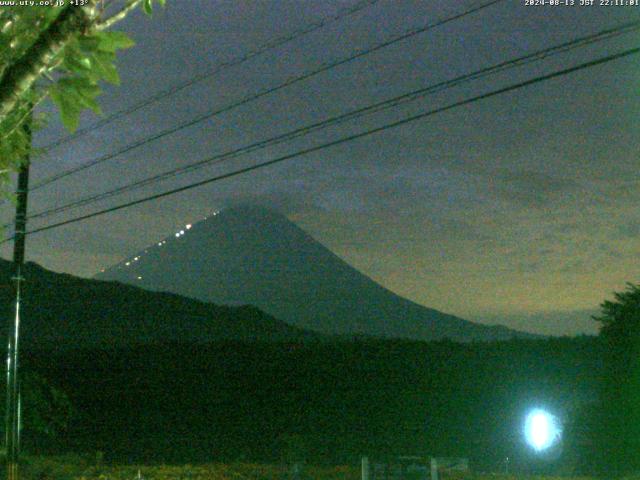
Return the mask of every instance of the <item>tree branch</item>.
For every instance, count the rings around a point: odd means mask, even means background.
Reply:
[[[38,105],[46,98],[47,94],[42,92],[35,101],[33,101],[31,105],[21,118],[19,119],[9,131],[0,138],[0,141],[4,140],[14,133],[33,112]],[[4,171],[0,171],[0,175],[1,173]]]
[[[4,120],[15,107],[24,94],[31,88],[34,83],[51,64],[56,56],[75,35],[90,28],[98,15],[97,0],[90,0],[87,5],[80,7],[68,5],[57,18],[39,37],[20,59],[6,69],[0,80],[0,122]]]
[[[108,18],[96,23],[95,28],[97,30],[103,30],[107,29],[111,27],[116,23],[124,19],[128,14],[139,6],[144,0],[130,0],[122,9]]]

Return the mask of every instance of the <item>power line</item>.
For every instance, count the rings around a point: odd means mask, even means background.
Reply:
[[[505,0],[492,0],[483,4],[469,9],[465,11],[409,31],[391,38],[365,50],[359,50],[345,58],[329,63],[295,77],[286,80],[278,85],[259,91],[231,104],[221,107],[176,126],[164,130],[154,135],[135,142],[120,149],[54,175],[34,184],[31,190],[36,190],[68,176],[87,169],[171,134],[244,105],[327,71],[355,60],[412,37],[479,11]]]
[[[499,73],[549,57],[635,30],[640,29],[640,21],[634,21],[569,41],[559,45],[550,47],[513,59],[496,64],[468,74],[463,75],[394,97],[390,99],[317,122],[271,138],[229,151],[128,184],[109,191],[88,196],[61,206],[51,208],[31,215],[29,219],[43,218],[72,209],[86,205],[155,183],[179,175],[228,160],[254,151],[285,142],[337,124],[404,104],[443,90],[457,86],[463,83]]]
[[[381,0],[364,0],[345,8],[341,9],[335,14],[310,24],[287,35],[275,38],[256,49],[219,64],[209,71],[195,76],[184,82],[180,83],[146,98],[130,107],[119,111],[85,128],[78,130],[74,133],[60,138],[42,147],[47,151],[85,135],[93,130],[98,129],[120,118],[130,115],[143,108],[173,95],[221,72],[226,69],[243,63],[271,50],[286,44],[360,11],[379,2]]]
[[[172,195],[218,181],[223,180],[312,153],[391,129],[456,108],[545,81],[632,55],[640,53],[640,46],[594,60],[572,67],[541,76],[505,87],[415,115],[378,127],[289,154],[258,164],[243,168],[227,173],[196,182],[177,188],[131,201],[112,207],[28,231],[27,234],[33,234],[81,221]],[[14,238],[10,237],[0,243],[6,243]]]

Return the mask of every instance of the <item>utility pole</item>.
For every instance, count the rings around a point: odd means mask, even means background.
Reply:
[[[29,156],[28,153],[19,170],[18,181],[16,193],[17,199],[15,222],[13,265],[14,269],[12,280],[15,287],[15,307],[13,321],[8,335],[7,367],[6,418],[5,435],[7,462],[7,480],[18,480],[18,467],[20,448],[20,429],[21,425],[20,396],[20,385],[18,375],[18,350],[22,292],[24,280],[23,273],[23,268],[25,253],[25,242],[29,169]],[[23,125],[30,145],[31,139],[31,114]]]

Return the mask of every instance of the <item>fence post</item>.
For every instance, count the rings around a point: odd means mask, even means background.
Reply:
[[[436,458],[432,457],[431,456],[430,463],[430,470],[431,476],[430,480],[438,480],[438,469],[437,462]]]
[[[361,460],[361,480],[370,480],[370,471],[369,460],[367,456],[363,456]]]

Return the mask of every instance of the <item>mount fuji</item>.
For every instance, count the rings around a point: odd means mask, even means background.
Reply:
[[[327,334],[372,336],[421,340],[488,341],[532,336],[505,327],[477,324],[418,304],[393,293],[346,263],[281,214],[264,208],[244,206],[231,208],[218,212],[135,254],[126,260],[98,274],[95,279],[116,281],[154,291],[169,292],[217,304],[237,305],[250,304],[293,326]]]

